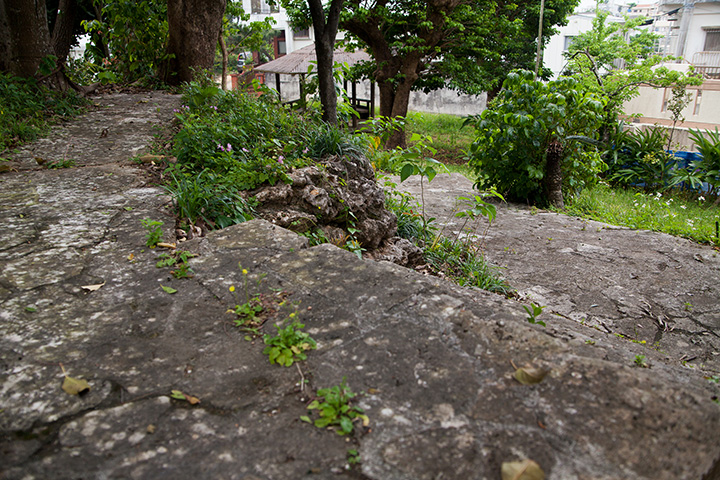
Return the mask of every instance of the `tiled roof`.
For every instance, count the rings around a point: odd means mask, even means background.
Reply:
[[[257,66],[254,70],[259,72],[289,74],[302,74],[308,72],[308,68],[312,65],[314,71],[314,66],[311,62],[317,62],[314,43],[267,63]],[[370,56],[365,51],[347,52],[341,49],[334,51],[334,62],[345,63],[352,65],[364,60],[370,60]]]

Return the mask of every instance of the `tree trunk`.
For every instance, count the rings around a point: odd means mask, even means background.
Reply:
[[[218,34],[222,27],[222,21],[226,6],[226,0],[168,0],[168,17],[169,35],[167,52],[169,56],[162,68],[161,76],[167,84],[176,85],[191,81],[194,69],[209,69],[213,65]]]
[[[71,44],[74,38],[73,29],[77,8],[76,0],[60,0],[59,6],[52,33],[51,42],[51,46],[55,56],[58,58],[58,63],[65,63],[70,51]]]
[[[8,47],[2,45],[0,52],[8,57],[0,59],[0,63],[5,70],[18,76],[28,78],[36,76],[43,60],[53,53],[50,42],[50,36],[47,21],[47,15],[45,2],[36,0],[15,0],[11,2],[7,0],[0,0],[0,8],[3,12],[0,16],[0,22],[7,21],[8,35],[3,34],[0,38],[9,39]],[[63,90],[67,90],[69,86],[67,79],[61,69],[54,67],[52,73],[41,78],[42,82],[52,88]]]
[[[333,71],[334,63],[334,46],[337,33],[340,14],[344,0],[332,0],[326,18],[321,0],[307,0],[311,15],[316,36],[315,47],[317,62],[319,89],[319,94],[323,112],[322,117],[323,121],[332,124],[337,124],[337,94],[335,88]]]
[[[562,173],[563,145],[554,139],[547,148],[546,167],[544,180],[546,193],[548,202],[553,206],[560,209],[564,209],[564,203],[563,199],[562,186],[563,177]]]
[[[11,42],[9,22],[6,13],[6,8],[5,4],[6,0],[0,0],[0,72],[9,72],[10,68],[12,55],[11,50]]]

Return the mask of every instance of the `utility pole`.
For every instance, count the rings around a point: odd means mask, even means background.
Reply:
[[[543,24],[544,10],[545,0],[541,0],[539,20],[539,24],[537,42],[537,48],[535,68],[534,75],[534,80],[537,80],[542,54],[542,36]]]

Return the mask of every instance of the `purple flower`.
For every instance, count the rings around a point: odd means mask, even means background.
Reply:
[[[306,149],[305,147],[302,153],[304,154],[307,154],[309,151],[310,150],[306,147]]]
[[[232,150],[232,145],[228,143],[226,147],[226,151],[229,152],[233,151]]]
[[[284,156],[280,155],[277,160],[280,165],[284,164],[283,159],[284,161]]]
[[[212,106],[210,107],[216,111],[218,110],[217,106]]]
[[[217,145],[217,146],[219,150],[223,151],[224,152],[226,151],[224,147],[220,144]]]
[[[248,153],[249,153],[249,150],[243,147],[242,150],[243,152]]]

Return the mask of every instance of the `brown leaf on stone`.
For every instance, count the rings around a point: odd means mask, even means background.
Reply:
[[[86,380],[82,379],[77,379],[67,376],[65,376],[62,386],[63,391],[71,395],[81,395],[88,392],[90,389],[90,385]]]
[[[545,480],[545,473],[537,463],[529,459],[526,459],[522,461],[508,462],[504,462],[501,467],[502,480]]]
[[[530,366],[523,367],[517,368],[513,376],[517,381],[524,385],[530,385],[540,383],[548,373],[549,371],[547,370]]]
[[[174,243],[168,243],[160,242],[156,244],[157,247],[162,248],[172,249],[176,249],[176,244]]]

